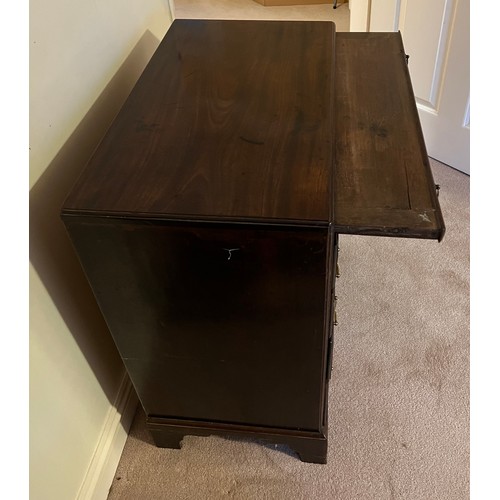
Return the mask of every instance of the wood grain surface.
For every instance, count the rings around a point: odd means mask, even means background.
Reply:
[[[331,209],[330,182],[333,148],[333,115],[332,111],[334,24],[329,22],[229,21],[175,20],[128,99],[92,158],[64,207],[66,211],[92,211],[106,213],[156,214],[169,217],[257,219],[275,219],[329,222]]]
[[[445,229],[421,129],[400,33],[338,33],[336,39],[335,89],[335,106],[336,152],[334,178],[334,226],[336,232],[343,233],[430,238],[442,239]]]

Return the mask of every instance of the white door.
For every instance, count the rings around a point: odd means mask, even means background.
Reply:
[[[470,58],[469,47],[469,37],[470,1],[464,0],[350,0],[351,10],[351,31],[401,31],[405,50],[409,56],[409,68],[428,153],[432,157],[466,173],[470,174],[470,122],[469,99],[470,92],[469,75]]]

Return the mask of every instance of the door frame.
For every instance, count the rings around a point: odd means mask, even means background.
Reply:
[[[350,32],[366,32],[370,31],[370,27],[371,7],[372,0],[349,0],[350,18]]]
[[[349,0],[350,10],[350,31],[360,31],[364,32],[373,31],[398,31],[398,26],[399,14],[401,6],[401,0]]]

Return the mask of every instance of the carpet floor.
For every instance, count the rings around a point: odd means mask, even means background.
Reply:
[[[324,465],[302,463],[287,446],[216,437],[185,437],[181,450],[160,449],[155,447],[145,427],[145,415],[139,406],[110,491],[109,500],[124,499],[173,500],[244,499],[433,500],[464,500],[469,498],[469,177],[447,166],[431,160],[435,183],[441,184],[440,201],[447,230],[443,242],[379,237],[340,236],[340,276],[337,282],[339,324],[336,328],[332,376],[329,392],[329,432],[328,463]]]
[[[278,20],[317,20],[322,21],[329,20],[335,22],[337,31],[342,32],[349,31],[350,13],[347,2],[339,3],[337,9],[333,9],[333,1],[329,4],[280,6],[276,7],[264,6],[253,0],[206,0],[202,2],[198,0],[174,0],[175,6],[175,17],[189,19],[233,19]]]

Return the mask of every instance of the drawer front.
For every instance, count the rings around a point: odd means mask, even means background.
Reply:
[[[293,229],[247,226],[187,226],[162,223],[108,221],[96,219],[89,221],[75,220],[67,224],[86,273],[122,357],[144,407],[148,415],[308,430],[320,430],[322,420],[328,335],[325,318],[329,296],[327,281],[327,231],[323,229]]]

